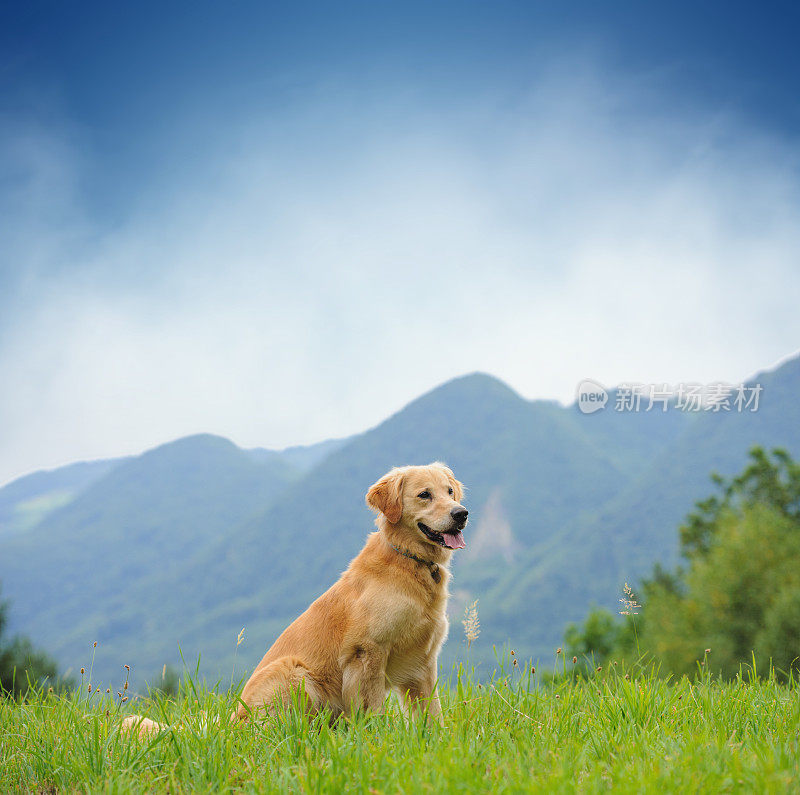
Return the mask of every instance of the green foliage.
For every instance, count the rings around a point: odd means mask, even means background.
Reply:
[[[762,658],[769,658],[775,667],[784,672],[798,669],[798,655],[800,655],[800,589],[795,584],[777,595],[771,602],[768,609],[764,611],[763,624],[756,635],[755,644]]]
[[[745,673],[730,684],[706,675],[699,680],[669,683],[644,670],[609,667],[589,676],[541,681],[525,666],[526,674],[496,672],[491,681],[482,683],[461,667],[441,689],[446,727],[405,720],[392,700],[385,714],[356,716],[330,724],[325,714],[309,719],[295,703],[273,718],[244,725],[227,720],[236,704],[236,692],[217,693],[190,679],[174,701],[134,697],[125,703],[104,693],[58,696],[41,691],[25,703],[0,703],[0,791],[270,792],[518,792],[767,791],[784,792],[800,787],[797,738],[800,727],[800,699],[795,682],[783,686],[773,677],[754,679]],[[121,718],[131,710],[168,724],[163,732],[145,742],[120,732]]]
[[[580,660],[585,660],[598,664],[602,664],[609,659],[613,651],[618,647],[623,628],[610,611],[602,608],[593,608],[581,625],[572,623],[567,626],[564,636],[567,657],[576,657]]]
[[[590,670],[613,661],[625,661],[629,664],[643,662],[648,658],[642,654],[639,639],[642,623],[642,614],[626,616],[623,621],[606,609],[594,607],[582,622],[569,624],[565,630],[564,637],[567,658],[577,658],[577,665],[583,669]]]
[[[679,673],[691,672],[707,647],[712,649],[714,668],[730,676],[754,654],[760,668],[767,669],[771,659],[786,673],[799,657],[800,611],[796,610],[800,591],[800,527],[797,522],[769,505],[747,503],[736,509],[722,508],[712,526],[707,551],[701,553],[694,547],[692,562],[684,575],[685,593],[668,592],[656,584],[648,589],[643,643],[657,657],[663,660],[668,670]]]

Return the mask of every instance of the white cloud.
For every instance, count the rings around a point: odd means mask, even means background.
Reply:
[[[81,458],[131,452],[195,430],[221,433],[244,445],[278,446],[352,433],[375,423],[421,392],[457,374],[478,369],[498,374],[527,396],[569,399],[579,379],[662,381],[740,379],[796,348],[800,241],[796,150],[734,118],[714,116],[700,108],[677,116],[668,100],[593,70],[571,73],[555,70],[523,97],[471,97],[435,113],[420,95],[393,96],[369,108],[341,94],[275,118],[255,118],[226,132],[223,148],[153,189],[122,229],[100,230],[79,214],[66,172],[31,156],[42,197],[23,206],[12,267],[26,275],[0,342],[0,371],[7,386],[0,396],[0,482],[29,469]]]

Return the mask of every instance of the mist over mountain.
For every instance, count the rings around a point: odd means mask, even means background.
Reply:
[[[549,658],[567,622],[582,617],[592,602],[615,608],[621,585],[647,574],[654,561],[675,562],[678,523],[696,500],[709,494],[712,469],[729,475],[741,469],[750,445],[781,446],[800,454],[800,358],[753,378],[764,387],[758,412],[614,412],[612,400],[606,410],[589,415],[550,401],[527,401],[491,375],[473,374],[453,380],[422,396],[373,429],[350,438],[281,451],[240,449],[227,440],[209,435],[189,436],[132,458],[77,465],[22,478],[0,490],[0,534],[5,540],[0,572],[5,595],[13,600],[11,623],[53,653],[64,668],[76,669],[88,662],[93,640],[99,642],[95,671],[109,681],[124,664],[132,665],[137,681],[156,675],[164,663],[180,664],[178,644],[190,665],[201,655],[201,669],[211,677],[230,676],[238,631],[247,628],[237,659],[240,672],[254,665],[279,631],[336,579],[371,531],[374,518],[364,505],[365,489],[391,466],[445,460],[468,487],[465,502],[471,513],[466,550],[455,554],[450,639],[444,650],[444,663],[466,654],[458,619],[466,603],[478,598],[482,632],[469,657],[482,666],[492,661],[492,646],[511,642],[519,655]],[[39,499],[41,516],[20,525],[20,506]]]

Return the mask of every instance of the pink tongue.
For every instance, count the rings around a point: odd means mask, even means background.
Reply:
[[[461,531],[457,531],[454,533],[443,533],[443,538],[446,545],[452,549],[456,549],[465,548],[466,545]]]

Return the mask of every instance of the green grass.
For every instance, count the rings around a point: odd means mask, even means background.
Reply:
[[[799,758],[800,694],[796,684],[747,676],[726,683],[708,675],[671,683],[636,668],[628,679],[616,665],[585,678],[544,678],[512,666],[483,684],[461,669],[442,688],[446,727],[407,722],[391,702],[385,715],[360,716],[329,726],[325,715],[309,721],[296,706],[260,723],[232,724],[226,720],[236,702],[236,692],[218,693],[186,678],[176,699],[133,697],[123,704],[115,694],[71,695],[40,692],[19,703],[0,698],[0,791],[280,792],[290,790],[314,792],[572,791],[591,792],[691,791],[800,792]],[[120,735],[120,717],[132,710],[171,723],[173,727],[147,742]]]

